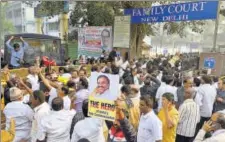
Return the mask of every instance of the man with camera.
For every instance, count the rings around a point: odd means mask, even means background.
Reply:
[[[23,43],[23,46],[19,46],[21,45],[17,43],[13,44],[13,46],[10,45],[11,40],[15,39],[14,36],[11,36],[9,40],[6,43],[6,47],[7,45],[8,51],[9,49],[11,53],[10,66],[12,66],[12,68],[19,68],[21,65],[22,64],[24,63],[23,58],[25,49],[28,47],[28,43],[24,41],[24,40],[21,36],[20,39]]]

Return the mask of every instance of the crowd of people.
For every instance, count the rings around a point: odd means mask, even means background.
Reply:
[[[6,64],[2,65],[2,73],[7,76],[7,84],[2,89],[1,95],[4,99],[5,106],[3,112],[6,119],[6,129],[1,131],[2,135],[1,140],[3,142],[13,141],[14,142],[113,142],[225,142],[225,77],[213,77],[204,72],[192,75],[186,74],[181,70],[182,65],[177,54],[178,60],[174,63],[170,62],[172,57],[159,57],[147,60],[143,59],[137,60],[123,60],[122,57],[117,57],[116,50],[112,50],[108,58],[101,56],[101,61],[93,59],[91,63],[91,72],[98,72],[117,75],[120,77],[120,81],[119,88],[114,88],[120,91],[119,97],[115,99],[116,111],[116,118],[114,122],[88,116],[88,99],[90,94],[89,85],[90,85],[89,72],[87,68],[86,62],[82,60],[81,65],[77,68],[73,67],[68,60],[68,66],[60,67],[58,71],[48,67],[44,69],[38,66],[32,66],[28,68],[29,74],[26,79],[14,74],[10,74]]]

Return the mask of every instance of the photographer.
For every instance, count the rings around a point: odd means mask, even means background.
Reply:
[[[24,41],[24,40],[21,36],[20,39],[23,43],[23,45],[24,46],[20,47],[20,44],[16,43],[12,46],[10,44],[11,40],[15,39],[14,38],[14,36],[10,36],[12,37],[6,42],[6,47],[7,45],[8,51],[9,49],[11,53],[10,66],[12,66],[12,68],[19,68],[24,61],[23,60],[24,52],[27,47],[28,47],[28,43]]]

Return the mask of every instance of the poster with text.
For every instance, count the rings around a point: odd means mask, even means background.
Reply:
[[[105,100],[96,98],[92,96],[89,97],[88,116],[98,118],[105,120],[114,121],[116,116],[116,109],[115,102],[113,101]]]
[[[93,26],[95,27],[91,27],[79,28],[78,33],[78,54],[80,55],[84,55],[90,57],[100,57],[101,54],[104,49],[106,52],[110,52],[112,49],[112,27],[110,26],[104,27],[106,26]]]
[[[129,48],[130,44],[130,23],[131,17],[129,16],[116,16],[114,22],[114,32],[113,47]]]

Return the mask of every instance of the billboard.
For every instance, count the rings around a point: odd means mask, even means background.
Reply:
[[[83,55],[93,57],[100,57],[101,54],[104,49],[106,52],[110,52],[112,49],[112,27],[110,26],[95,26],[91,27],[79,28],[78,33],[78,55]]]
[[[129,16],[116,16],[114,22],[114,34],[113,47],[129,48],[130,42],[130,23],[131,17]]]
[[[148,23],[163,22],[182,21],[203,20],[212,19],[216,19],[217,15],[218,1],[202,1],[198,2],[192,2],[173,4],[167,5],[153,6],[150,8],[143,8],[125,9],[124,11],[124,15],[131,15],[131,23],[135,24],[142,23]]]

